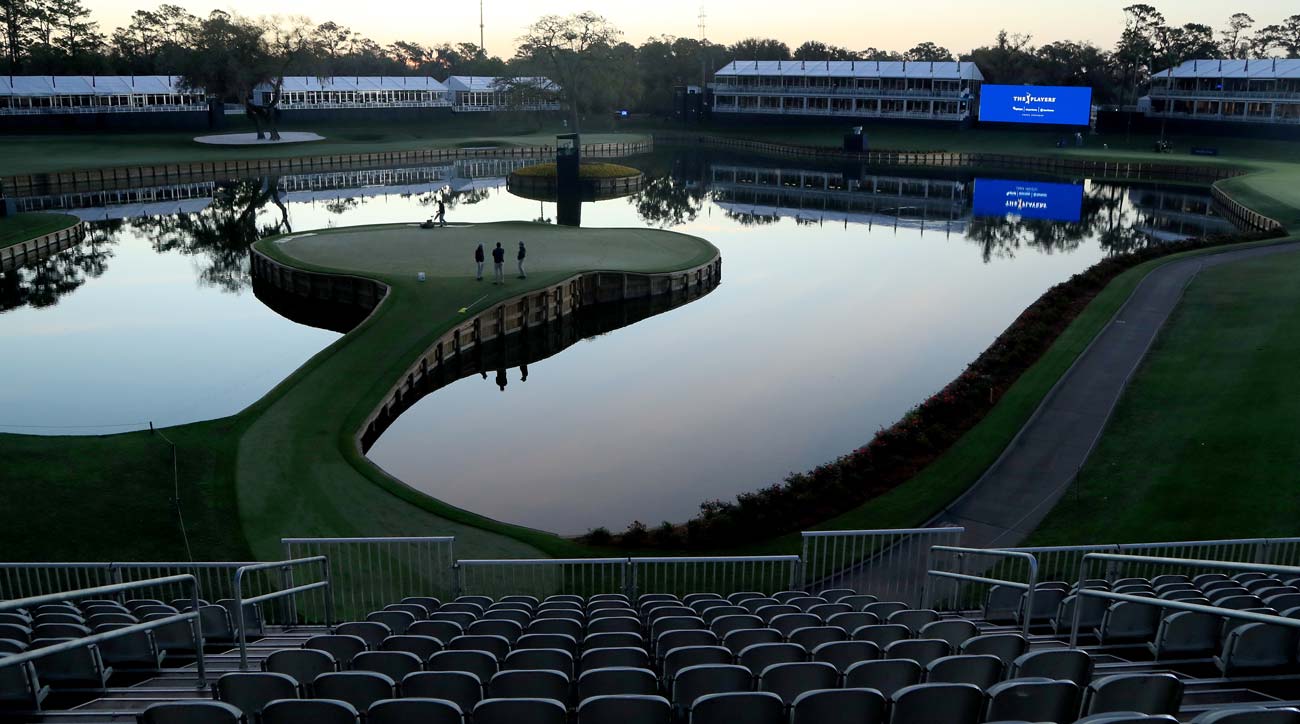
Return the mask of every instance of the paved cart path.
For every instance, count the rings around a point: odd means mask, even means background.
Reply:
[[[1300,252],[1300,241],[1198,256],[1161,265],[1147,275],[1109,323],[1052,388],[1028,422],[983,476],[965,493],[927,523],[929,527],[964,526],[961,545],[978,548],[1017,546],[1028,537],[1064,494],[1090,454],[1127,385],[1193,278],[1204,268],[1271,255]],[[909,536],[871,561],[820,582],[817,587],[846,585],[861,590],[899,590],[925,576],[927,539]]]
[[[1063,375],[1013,441],[976,484],[931,521],[931,525],[964,525],[963,545],[978,547],[1012,547],[1029,536],[1069,487],[1096,444],[1127,385],[1194,277],[1203,269],[1243,260],[1300,251],[1300,241],[1194,257],[1161,265],[1147,275],[1113,319]]]

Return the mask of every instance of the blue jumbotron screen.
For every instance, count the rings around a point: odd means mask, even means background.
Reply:
[[[983,122],[1056,125],[1058,126],[1086,126],[1090,124],[1092,89],[1087,87],[1015,86],[1007,85],[986,85],[981,88],[979,120]]]
[[[975,216],[1005,217],[1012,214],[1025,218],[1077,223],[1080,219],[1084,188],[1080,185],[977,178],[975,182],[973,209]]]

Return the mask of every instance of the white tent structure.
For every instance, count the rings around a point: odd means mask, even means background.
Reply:
[[[451,106],[447,86],[434,78],[423,76],[341,76],[321,78],[308,76],[287,76],[282,80],[280,107],[284,109],[341,109],[364,108],[430,108]],[[264,105],[270,102],[273,91],[271,84],[261,84],[254,91],[256,101]]]
[[[1300,59],[1254,59],[1250,60],[1191,60],[1152,75],[1150,95],[1142,100],[1141,105],[1147,116],[1161,118],[1277,124],[1300,124]]]
[[[206,111],[207,95],[203,90],[184,88],[179,76],[0,76],[0,115],[22,115],[161,111]]]
[[[825,116],[852,118],[901,118],[956,121],[970,118],[983,76],[978,68],[969,62],[809,61],[749,61],[732,61],[714,74],[714,112],[735,114]]]
[[[511,79],[491,76],[452,76],[446,81],[454,111],[465,112],[511,110],[547,111],[559,110],[558,94],[559,86],[546,77],[523,77]],[[513,94],[522,92],[524,97],[514,98]],[[535,88],[535,92],[525,90]]]

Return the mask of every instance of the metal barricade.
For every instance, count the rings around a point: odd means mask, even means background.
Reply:
[[[454,536],[429,537],[286,538],[282,539],[286,561],[325,555],[329,560],[333,611],[344,619],[358,618],[408,596],[454,597]],[[299,609],[305,621],[320,621],[326,614],[324,606],[314,605]]]
[[[468,594],[485,595],[495,598],[505,595],[531,595],[540,599],[557,594],[572,594],[588,596],[598,593],[628,592],[628,558],[593,558],[589,559],[532,559],[460,560],[456,568],[457,578],[456,595]]]
[[[1028,638],[1033,609],[1033,601],[1038,578],[1038,562],[1032,554],[1019,552],[946,546],[932,546],[927,563],[926,586],[922,604],[930,608],[933,594],[929,581],[932,577],[946,579],[961,582],[1007,587],[1024,592],[1019,611],[1022,634]],[[953,571],[936,570],[934,561],[936,553],[950,553],[958,555],[958,562],[969,556],[982,556],[1021,560],[1027,564],[1028,580],[1024,583]],[[955,601],[961,601],[960,587],[955,596]]]
[[[1257,538],[1253,539],[1229,539],[1076,546],[1021,547],[1004,549],[1031,553],[1038,559],[1043,580],[1070,580],[1085,555],[1092,553],[1105,553],[1178,559],[1211,560],[1263,563],[1282,565],[1300,565],[1300,538]],[[1179,571],[1162,569],[1152,561],[1128,564],[1135,576],[1150,577],[1164,572],[1175,573]],[[1112,581],[1114,576],[1110,570],[1100,576]]]
[[[1280,574],[1300,577],[1300,566],[1293,566],[1227,561],[1186,559],[1103,553],[1088,553],[1080,560],[1076,593],[1081,596],[1128,602],[1174,610],[1196,612],[1260,623],[1300,628],[1300,620],[1287,617],[1151,597],[1117,593],[1100,589],[1085,588],[1091,561],[1104,561],[1109,563],[1149,565],[1156,563],[1187,569],[1203,569]],[[1070,648],[1078,648],[1078,638],[1083,609],[1083,605],[1076,605],[1071,625]]]
[[[961,527],[885,530],[803,531],[802,559],[804,564],[803,589],[811,591],[832,588],[851,588],[860,592],[875,595],[882,600],[897,600],[919,606],[924,592],[929,551],[933,545],[958,545],[965,529]]]
[[[322,589],[325,611],[325,624],[330,625],[334,622],[332,597],[330,593],[330,566],[326,556],[316,556],[307,558],[243,566],[235,572],[233,584],[235,592],[234,620],[237,630],[241,670],[247,670],[248,657],[246,628],[247,624],[245,606],[254,605],[273,600],[286,599],[290,609],[296,609],[295,598],[299,594]],[[287,585],[284,589],[247,598],[243,598],[243,583],[249,573],[272,570],[281,572]],[[319,563],[322,570],[322,581],[293,586],[290,571],[295,568]],[[296,614],[288,614],[285,618],[296,619]]]
[[[0,612],[13,611],[46,604],[58,603],[101,596],[115,596],[128,591],[179,585],[185,587],[189,592],[190,607],[188,611],[71,640],[59,642],[21,653],[0,657],[0,669],[20,665],[58,653],[89,646],[182,621],[188,621],[195,650],[198,654],[196,664],[197,688],[201,690],[207,686],[202,627],[199,617],[200,599],[197,579],[193,575],[185,574],[81,589],[0,601]]]
[[[644,593],[711,593],[726,594],[744,591],[755,591],[769,593],[797,588],[801,579],[801,557],[793,555],[778,556],[690,557],[642,557],[629,559],[630,581],[629,596],[633,598]]]

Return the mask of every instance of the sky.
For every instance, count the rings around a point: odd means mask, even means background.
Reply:
[[[922,41],[933,41],[958,54],[991,42],[999,29],[1032,34],[1035,45],[1062,39],[1091,41],[1105,48],[1114,45],[1123,27],[1122,8],[1139,0],[1095,0],[1088,2],[1004,0],[927,0],[923,3],[894,2],[872,3],[867,14],[862,5],[844,0],[802,0],[798,3],[763,0],[688,0],[546,0],[484,0],[485,44],[490,54],[509,57],[525,27],[541,15],[597,10],[625,32],[625,40],[638,45],[650,36],[667,35],[698,37],[701,7],[706,15],[706,38],[719,44],[753,36],[777,37],[793,48],[809,38],[858,50],[869,47],[903,51]],[[479,35],[477,2],[412,2],[408,0],[271,0],[169,0],[201,16],[217,8],[247,15],[304,15],[319,23],[329,19],[385,44],[401,39],[428,45],[477,41]],[[1198,21],[1219,29],[1231,12],[1248,12],[1261,25],[1276,23],[1300,9],[1290,0],[1238,0],[1230,6],[1211,0],[1145,1],[1161,10],[1172,25]],[[85,0],[105,31],[126,23],[134,9],[157,6],[163,0]]]

